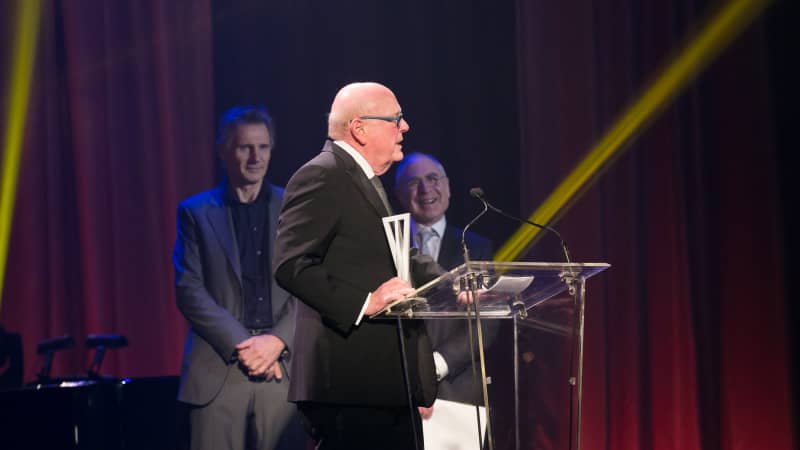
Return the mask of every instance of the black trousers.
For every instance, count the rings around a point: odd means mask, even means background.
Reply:
[[[385,407],[342,405],[307,402],[298,402],[298,408],[301,413],[308,431],[317,445],[316,450],[357,450],[362,449],[411,450],[424,448],[421,419],[416,408],[410,410],[408,406],[398,407]]]

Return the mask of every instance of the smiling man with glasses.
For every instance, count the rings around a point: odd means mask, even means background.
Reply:
[[[403,208],[411,214],[412,220],[411,232],[415,245],[421,252],[434,258],[447,271],[464,263],[461,243],[462,230],[447,223],[445,215],[449,206],[450,194],[449,180],[442,164],[433,156],[422,153],[411,153],[399,164],[395,177],[395,195]],[[466,321],[455,319],[426,320],[427,331],[432,341],[438,386],[437,399],[475,405],[483,405],[481,386],[473,381],[471,370],[472,364],[469,348],[469,331]],[[489,240],[473,232],[467,232],[465,239],[473,260],[492,260],[492,246]],[[487,349],[492,343],[497,333],[497,321],[483,321],[484,345]],[[442,402],[437,402],[432,408],[420,408],[423,419],[431,418],[438,410],[443,411]],[[444,443],[451,437],[446,433],[458,433],[463,431],[448,427],[433,430]],[[473,425],[475,435],[479,427],[476,421]]]
[[[442,220],[449,206],[450,194],[449,182],[443,166],[432,156],[420,153],[412,153],[399,165],[395,178],[395,195],[403,207],[410,213],[416,224],[429,227]]]

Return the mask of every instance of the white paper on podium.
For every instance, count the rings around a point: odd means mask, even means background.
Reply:
[[[494,285],[488,288],[485,292],[488,293],[492,293],[516,295],[524,291],[532,282],[534,278],[533,276],[500,276]]]
[[[474,405],[438,399],[434,402],[432,418],[422,421],[425,450],[480,450],[478,443],[478,427],[475,409]],[[485,407],[480,406],[480,434],[482,443],[486,428],[485,413]]]

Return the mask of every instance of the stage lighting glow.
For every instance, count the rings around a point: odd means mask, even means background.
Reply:
[[[16,191],[25,127],[33,65],[35,60],[41,5],[40,0],[19,0],[12,43],[11,75],[7,92],[6,123],[3,147],[2,175],[0,175],[0,310],[2,307],[2,301],[9,242],[10,238]]]
[[[627,146],[691,81],[765,9],[769,0],[733,0],[723,6],[688,43],[645,88],[641,96],[635,100],[582,160],[531,215],[529,221],[542,224],[551,224],[557,221],[579,197],[581,193],[588,189],[609,166],[611,162],[625,150]],[[494,255],[495,261],[513,261],[528,250],[536,241],[542,230],[522,225]]]

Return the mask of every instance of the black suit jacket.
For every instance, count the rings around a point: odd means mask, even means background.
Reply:
[[[396,406],[407,404],[397,328],[394,320],[364,318],[359,326],[354,325],[368,294],[397,274],[380,219],[388,214],[377,193],[353,158],[342,149],[328,140],[319,155],[300,168],[288,183],[279,222],[274,264],[275,276],[279,283],[300,300],[289,396],[290,400],[340,404]],[[421,322],[405,321],[405,342],[410,356],[410,378],[416,403],[427,405],[433,402],[436,390],[435,374],[429,340]],[[429,257],[418,255],[411,259],[412,278],[423,283],[442,273],[441,268]]]
[[[173,257],[175,276],[177,305],[190,324],[184,351],[178,400],[197,405],[207,404],[216,396],[223,384],[229,370],[239,370],[233,357],[236,345],[251,336],[241,322],[243,311],[241,268],[230,211],[224,200],[224,191],[227,187],[224,180],[217,188],[196,195],[184,201],[178,206],[177,223],[177,236]],[[271,333],[282,339],[290,352],[295,332],[295,300],[272,279],[271,296],[274,326]],[[273,249],[279,209],[282,201],[282,189],[265,183],[262,189],[272,189],[269,205],[269,248]]]
[[[426,322],[428,332],[432,341],[433,349],[442,355],[448,366],[448,375],[439,382],[437,398],[473,404],[483,404],[482,390],[480,386],[480,374],[477,345],[475,349],[475,354],[478,382],[474,384],[473,379],[468,336],[469,329],[467,321],[463,319],[434,319]],[[464,263],[463,250],[461,243],[462,230],[448,225],[441,240],[438,262],[445,269],[450,270]],[[468,232],[465,237],[471,260],[491,261],[493,255],[491,241],[475,233]],[[481,320],[484,348],[488,349],[496,337],[498,325],[497,320]],[[477,344],[477,336],[473,322],[473,342]]]

